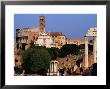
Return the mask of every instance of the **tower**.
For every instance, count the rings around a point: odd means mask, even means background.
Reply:
[[[39,24],[41,34],[43,31],[44,33],[45,27],[45,16],[40,16],[39,19]]]

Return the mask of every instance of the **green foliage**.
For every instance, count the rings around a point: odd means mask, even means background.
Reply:
[[[54,60],[59,56],[60,50],[57,48],[53,48],[55,47],[51,48],[47,48],[48,51],[51,56],[52,60]]]
[[[19,52],[20,55],[24,56],[25,52],[23,49],[20,49]]]
[[[80,44],[79,47],[80,49],[84,49],[85,48],[85,44]]]
[[[80,50],[78,45],[72,44],[67,44],[63,45],[63,46],[60,51],[60,57],[64,57],[70,54],[78,55],[78,54]]]
[[[93,52],[93,45],[90,45],[89,43],[88,48],[90,52]]]
[[[43,75],[46,73],[47,73],[47,71],[49,67],[49,63],[51,59],[51,58],[50,54],[49,54],[47,49],[43,47],[34,47],[32,48],[28,48],[25,52],[24,57],[23,55],[24,62],[23,66],[25,69],[27,74],[31,73],[35,73]]]
[[[33,46],[24,51],[25,50],[21,50],[19,51],[22,56],[24,60],[23,66],[24,70],[25,68],[26,74],[33,73],[35,73],[43,75],[46,74],[49,67],[49,63],[51,59],[54,60],[58,57],[65,57],[70,54],[73,55],[80,55],[82,58],[81,54],[82,55],[84,54],[83,49],[84,51],[84,47],[85,45],[84,44],[82,45],[69,44],[65,44],[61,49],[55,48],[47,48],[40,46]],[[91,45],[89,45],[89,50],[91,51],[93,50],[93,46]]]
[[[24,61],[23,66],[23,67],[25,70],[26,74],[28,74],[32,72],[31,69],[31,64],[32,66],[31,61],[31,55],[33,54],[34,50],[32,48],[28,48],[25,52],[23,56],[22,54],[23,58],[23,63]]]
[[[93,45],[88,44],[88,50],[92,52],[93,50]],[[79,46],[80,49],[85,49],[85,44],[82,44],[80,45]]]

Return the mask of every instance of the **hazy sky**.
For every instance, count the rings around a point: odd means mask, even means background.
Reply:
[[[33,27],[37,27],[39,24],[39,16],[45,16],[46,21],[45,26],[46,26],[45,28],[47,32],[62,32],[64,33],[66,37],[71,38],[80,38],[84,37],[84,36],[89,28],[92,27],[97,27],[97,15],[95,14],[15,14],[14,17],[14,30],[16,31],[17,28],[22,28]]]

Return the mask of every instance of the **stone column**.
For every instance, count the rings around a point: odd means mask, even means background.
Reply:
[[[54,62],[52,60],[50,63],[50,72],[54,72]]]
[[[52,62],[53,66],[53,71],[51,72],[54,72],[54,68],[55,64],[56,63]]]
[[[88,68],[88,37],[87,36],[83,37],[85,38],[85,53],[84,66],[86,68]]]
[[[58,61],[54,60],[56,61],[51,61],[50,64],[50,75],[57,74],[58,72]]]
[[[51,72],[53,72],[53,62],[51,62]]]
[[[94,63],[97,63],[97,39],[95,35],[93,38],[93,43],[94,41],[93,46],[93,51]]]
[[[56,61],[54,67],[54,72],[58,72],[57,69],[58,71],[58,66]]]

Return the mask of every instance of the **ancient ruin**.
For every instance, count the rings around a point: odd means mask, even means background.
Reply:
[[[97,29],[96,27],[92,28],[89,28],[88,32],[85,34],[84,38],[81,39],[77,38],[79,39],[70,38],[66,38],[63,32],[46,32],[45,25],[45,18],[44,16],[40,16],[39,19],[39,26],[34,28],[30,28],[16,29],[16,39],[14,51],[15,61],[15,67],[22,67],[23,61],[22,57],[19,53],[19,49],[23,49],[26,50],[33,45],[36,46],[43,46],[47,48],[51,48],[54,47],[60,49],[63,45],[68,44],[74,44],[79,46],[84,44],[84,49],[81,51],[84,52],[80,55],[67,55],[67,56],[62,58],[58,57],[54,60],[51,60],[50,62],[50,66],[48,70],[47,76],[60,76],[77,75],[91,75],[91,71],[93,70],[93,65],[97,63]],[[93,47],[93,52],[91,53],[89,53],[89,49],[88,44],[92,45]],[[91,35],[93,38],[93,42],[90,42],[88,38],[90,37]],[[23,72],[21,74],[22,76],[25,72],[25,70],[24,69]]]

